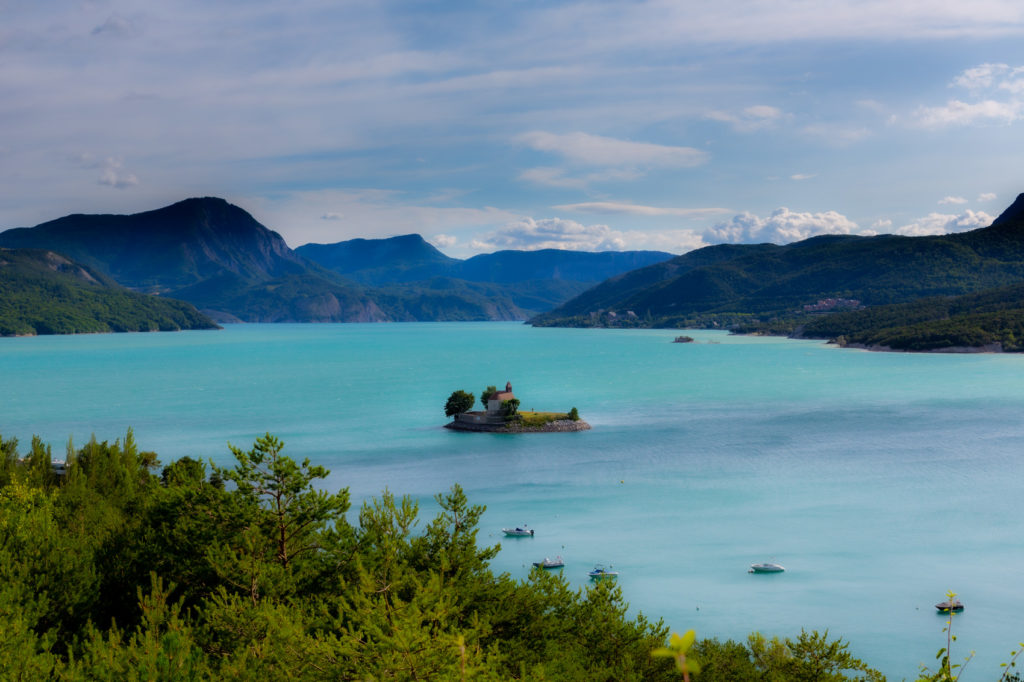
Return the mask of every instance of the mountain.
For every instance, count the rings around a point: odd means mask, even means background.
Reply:
[[[507,250],[475,256],[463,262],[459,274],[461,278],[472,281],[511,282],[546,279],[595,283],[625,272],[668,260],[673,254],[657,251],[615,251],[593,252],[545,249],[532,251]]]
[[[513,283],[548,280],[595,283],[624,272],[670,259],[672,254],[658,251],[588,252],[549,249],[530,251],[505,250],[461,260],[446,256],[416,233],[387,239],[355,239],[332,244],[308,244],[297,248],[296,253],[352,280],[363,284],[377,286],[386,284],[418,282],[440,276],[474,282]]]
[[[451,275],[461,261],[447,256],[428,243],[418,233],[383,239],[355,239],[332,244],[306,244],[295,249],[297,254],[328,269],[366,285],[377,285],[426,280],[436,276]]]
[[[842,345],[913,351],[930,351],[975,348],[1024,351],[1024,283],[953,297],[929,297],[910,302],[816,316],[796,330],[796,335],[803,338],[835,339]]]
[[[0,248],[0,336],[23,335],[197,329],[217,328],[216,324],[188,303],[130,291],[122,287],[104,274],[55,252],[41,249],[14,249]]]
[[[381,240],[357,239],[330,245],[309,244],[293,252],[279,234],[260,224],[244,210],[216,197],[188,199],[163,208],[131,215],[71,215],[30,228],[18,228],[0,232],[0,247],[45,249],[59,253],[131,289],[189,301],[219,322],[302,322],[433,320],[522,320],[564,302],[610,274],[671,256],[654,252],[591,254],[559,251],[537,252],[501,252],[464,261],[446,256],[416,234]]]
[[[308,264],[288,248],[280,235],[264,227],[245,211],[219,198],[192,198],[156,210],[130,215],[71,215],[30,228],[20,228],[0,232],[0,246],[11,248],[41,248],[57,251],[108,274],[121,284],[134,289],[164,293],[230,274],[242,281],[252,282],[306,271]]]
[[[355,282],[372,287],[385,287],[393,294],[400,295],[400,285],[406,285],[404,296],[416,292],[425,295],[446,287],[453,294],[469,296],[476,292],[492,302],[480,301],[461,311],[454,319],[462,319],[476,304],[490,310],[501,310],[514,317],[501,319],[523,319],[561,304],[606,278],[671,258],[672,254],[657,251],[585,252],[549,249],[533,251],[506,250],[462,260],[448,257],[416,234],[383,239],[355,239],[332,244],[308,244],[297,248],[296,253]],[[420,315],[426,314],[423,304],[411,303]],[[492,284],[484,289],[473,284]]]
[[[739,315],[765,321],[777,316],[794,315],[824,299],[854,300],[865,306],[890,305],[933,296],[955,296],[1024,282],[1024,194],[989,227],[960,234],[925,237],[828,235],[786,245],[723,245],[708,247],[609,280],[530,322],[540,325],[606,325],[608,310],[618,313],[612,319],[621,321],[628,310],[645,324],[661,326],[692,325]]]

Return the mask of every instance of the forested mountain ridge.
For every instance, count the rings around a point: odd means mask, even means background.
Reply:
[[[245,211],[221,199],[208,197],[187,199],[161,209],[128,215],[70,215],[30,228],[18,228],[0,232],[0,246],[42,248],[53,250],[107,273],[122,285],[139,290],[165,293],[231,272],[242,280],[263,280],[304,271],[309,264],[290,250],[279,234],[264,227]]]
[[[473,282],[507,283],[534,282],[549,280],[595,283],[624,272],[673,258],[671,253],[656,251],[616,251],[592,252],[544,249],[530,251],[504,250],[460,260],[446,256],[416,233],[384,239],[356,239],[330,244],[309,244],[296,248],[297,253],[354,281],[373,286],[424,281],[437,277],[445,277]]]
[[[353,239],[331,244],[310,243],[296,248],[296,253],[311,261],[360,283],[368,285],[377,285],[426,280],[436,276],[450,276],[460,261],[445,255],[417,234],[411,234],[383,239]]]
[[[605,282],[556,309],[530,320],[536,325],[598,326],[627,324],[663,327],[721,325],[748,331],[791,332],[818,314],[804,309],[827,299],[851,301],[866,307],[906,304],[902,310],[909,314],[914,301],[927,298],[959,296],[1012,286],[1024,281],[1024,193],[991,226],[960,234],[920,237],[885,235],[866,237],[845,235],[821,236],[782,246],[768,244],[711,246]],[[867,313],[857,318],[853,313],[837,319],[867,319]],[[910,315],[919,324],[921,312]],[[961,315],[970,312],[954,305]],[[924,306],[934,312],[942,307]]]
[[[30,228],[18,228],[0,232],[0,247],[47,249],[64,254],[130,288],[189,301],[220,322],[325,322],[493,320],[522,320],[560,304],[610,274],[671,255],[654,252],[583,254],[567,251],[505,252],[463,261],[446,256],[415,234],[383,240],[354,240],[331,245],[308,245],[293,252],[278,233],[266,228],[244,210],[218,198],[191,198],[157,210],[130,215],[71,215]],[[323,260],[322,266],[302,254]]]
[[[216,328],[216,324],[188,303],[130,291],[122,287],[104,274],[52,251],[36,249],[14,249],[0,248],[0,336],[50,334],[197,329]]]

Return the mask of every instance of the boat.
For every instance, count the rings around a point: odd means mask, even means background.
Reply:
[[[506,536],[515,537],[523,537],[527,536],[531,537],[535,534],[533,529],[527,529],[524,524],[524,527],[506,528],[501,529]]]
[[[785,571],[784,567],[778,564],[769,562],[765,562],[761,563],[756,563],[751,565],[747,573],[780,573]]]
[[[593,580],[599,580],[611,578],[616,578],[619,572],[606,569],[601,565],[597,565],[592,571],[588,572],[588,576]]]
[[[555,559],[551,559],[546,556],[543,561],[533,562],[532,566],[544,569],[552,569],[564,567],[564,561],[559,555]]]
[[[935,605],[936,609],[941,613],[948,613],[961,612],[965,609],[963,603],[958,599],[954,599],[951,601],[944,601]]]

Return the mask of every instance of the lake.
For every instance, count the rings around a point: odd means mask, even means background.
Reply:
[[[525,577],[531,562],[561,554],[567,579],[582,587],[596,562],[614,566],[631,609],[698,636],[742,639],[753,630],[784,637],[815,628],[850,641],[852,652],[894,679],[915,678],[920,663],[934,664],[945,620],[932,607],[952,589],[968,607],[955,621],[954,660],[976,651],[963,680],[996,680],[1011,648],[1024,638],[1022,574],[1024,563],[1024,356],[869,353],[819,343],[694,331],[695,344],[672,344],[677,331],[537,329],[514,323],[408,323],[404,324],[234,325],[221,331],[0,339],[0,434],[27,442],[36,433],[62,454],[67,441],[114,440],[133,427],[140,448],[157,452],[164,463],[186,455],[228,464],[228,442],[247,448],[266,431],[286,441],[285,453],[331,469],[326,488],[350,487],[355,507],[385,489],[419,499],[423,526],[436,509],[431,497],[459,482],[473,502],[486,505],[479,540],[503,545],[492,568]],[[498,435],[444,430],[444,400],[456,388],[474,392],[510,381],[523,409],[567,411],[574,405],[594,429],[578,433]],[[748,575],[748,564],[771,560],[787,566],[781,575]],[[534,538],[503,538],[501,527],[525,524],[537,530]]]

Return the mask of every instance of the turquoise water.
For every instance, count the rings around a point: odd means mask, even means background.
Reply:
[[[633,610],[703,636],[743,638],[751,631],[793,636],[802,628],[825,630],[850,641],[853,652],[895,679],[912,678],[945,641],[933,605],[953,588],[968,607],[955,621],[957,655],[978,652],[963,680],[994,680],[1010,649],[1024,638],[1023,593],[1024,356],[888,354],[836,349],[820,343],[692,331],[696,344],[672,344],[673,331],[536,329],[513,323],[417,323],[389,325],[240,325],[213,332],[0,339],[0,433],[27,441],[37,433],[62,453],[66,440],[115,439],[132,427],[142,448],[157,451],[164,462],[186,455],[228,463],[227,441],[245,447],[267,430],[285,440],[287,453],[331,468],[329,487],[349,486],[355,505],[385,489],[418,497],[426,516],[434,512],[432,496],[459,482],[474,502],[488,505],[479,537],[504,547],[492,566],[520,577],[543,556],[564,556],[566,577],[581,587],[594,563],[612,564]],[[442,428],[444,399],[458,387],[474,392],[510,380],[525,409],[578,410],[595,428],[584,433],[503,435],[454,433]],[[782,575],[748,575],[749,563],[774,559],[788,568]],[[504,539],[500,527],[526,523],[537,530],[534,538]]]

